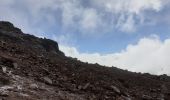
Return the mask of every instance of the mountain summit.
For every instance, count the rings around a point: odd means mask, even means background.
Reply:
[[[170,77],[166,75],[162,75],[158,76],[154,75],[130,72],[126,70],[122,70],[118,68],[114,67],[109,67],[101,66],[97,64],[92,64],[84,63],[76,59],[70,57],[66,57],[63,52],[59,50],[58,43],[52,40],[44,38],[39,38],[29,34],[25,34],[18,28],[9,22],[1,21],[0,24],[0,100],[170,100]]]

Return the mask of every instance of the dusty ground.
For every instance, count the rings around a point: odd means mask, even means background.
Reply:
[[[72,58],[65,57],[63,53],[59,49],[57,43],[51,40],[38,38],[27,34],[22,33],[20,29],[14,27],[11,23],[7,22],[0,22],[0,100],[170,100],[170,78],[166,75],[157,76],[148,74],[134,73],[114,67],[108,68],[110,67],[101,66],[97,64],[90,64],[81,62],[76,59]]]

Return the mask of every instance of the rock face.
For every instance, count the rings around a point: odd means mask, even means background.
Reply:
[[[64,55],[64,53],[63,53],[59,50],[58,43],[52,40],[44,38],[45,39],[39,39],[41,40],[41,44],[46,51],[49,52],[57,53],[61,55]]]
[[[11,23],[2,21],[4,22],[0,22],[0,100],[170,100],[170,77],[166,75],[159,76],[147,74],[135,73],[124,70],[119,69],[115,67],[107,67],[101,66],[97,64],[90,64],[81,62],[74,58],[67,57],[59,50],[57,42],[48,39],[38,38],[32,35],[25,34],[19,29],[15,27]]]
[[[14,25],[12,23],[3,21],[0,21],[0,30],[4,30],[8,32],[22,33],[22,31],[18,28],[14,27]]]
[[[1,38],[0,39],[4,41],[1,41],[1,43],[5,45],[6,44],[5,40],[6,42],[5,38],[10,39],[14,41],[15,40],[19,43],[17,44],[22,44],[20,43],[27,45],[25,46],[29,46],[33,48],[37,48],[43,50],[47,52],[55,53],[61,55],[65,56],[64,55],[64,53],[59,50],[58,43],[52,40],[44,38],[38,38],[32,35],[27,34],[23,34],[23,32],[18,28],[14,27],[14,25],[9,22],[1,21],[0,22],[0,34]],[[11,50],[15,49],[15,48],[14,46]]]

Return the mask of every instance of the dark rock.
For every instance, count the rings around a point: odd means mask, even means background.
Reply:
[[[14,25],[12,23],[4,21],[0,21],[0,30],[11,32],[22,33],[22,31],[18,28],[14,27]]]
[[[150,89],[150,92],[157,92],[157,90],[155,89]]]
[[[0,61],[1,66],[10,67],[8,68],[13,68],[14,67],[13,64],[13,60],[9,57],[10,58],[6,57],[0,57],[0,59],[1,63]]]
[[[122,100],[132,100],[130,97],[122,96],[121,95]]]
[[[168,90],[165,84],[162,84],[161,87],[161,92],[163,93],[167,93],[168,91]]]
[[[91,83],[87,83],[83,88],[84,90],[88,88],[90,84]]]
[[[0,96],[5,97],[7,97],[10,96],[6,93],[0,93]]]
[[[3,73],[7,73],[7,68],[6,67],[1,65],[0,67],[2,68]]]
[[[17,68],[18,66],[18,64],[17,63],[13,63],[14,68]]]
[[[142,100],[152,100],[154,99],[150,96],[146,95],[142,95]]]
[[[37,89],[39,88],[37,84],[30,84],[30,89],[38,90]]]
[[[9,77],[5,76],[0,76],[0,85],[9,85],[10,83]]]
[[[9,96],[8,92],[4,90],[0,90],[0,96],[4,97],[8,97]]]
[[[46,51],[49,52],[56,53],[57,54],[64,55],[64,53],[59,50],[58,43],[52,40],[44,38],[45,39],[39,39],[41,40],[41,44]]]
[[[82,88],[81,84],[80,86],[79,84],[78,89],[81,90]]]

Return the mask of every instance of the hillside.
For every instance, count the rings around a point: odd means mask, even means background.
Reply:
[[[49,39],[42,38],[38,38],[32,35],[25,34],[18,28],[9,22],[0,21],[0,26],[0,100],[170,100],[170,77],[166,75],[157,76],[148,74],[136,73],[131,72],[114,67],[109,67],[101,66],[97,64],[92,64],[84,63],[74,58],[66,57],[62,51],[60,51],[57,42]]]

